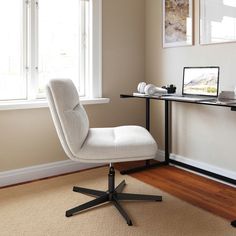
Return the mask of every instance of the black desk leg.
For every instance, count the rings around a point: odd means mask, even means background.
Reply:
[[[169,158],[170,154],[169,149],[169,131],[170,133],[169,126],[170,119],[169,114],[169,105],[170,101],[166,100],[165,101],[165,162],[168,166],[169,162]]]
[[[150,100],[148,97],[146,100],[146,128],[149,132],[150,130]],[[150,160],[146,160],[145,162],[145,166],[143,167],[148,168],[150,165]]]
[[[150,164],[150,160],[146,160],[144,166],[137,167],[125,170],[120,171],[121,174],[129,174],[145,170],[161,166],[165,165],[167,164],[166,160],[165,162],[161,162]],[[150,130],[150,98],[146,98],[146,128],[149,132]],[[168,102],[167,105],[168,107]],[[167,114],[168,116],[168,113]],[[168,120],[168,117],[167,118]],[[168,148],[168,145],[167,146]]]
[[[149,132],[150,130],[150,99],[148,98],[146,98],[146,128]]]

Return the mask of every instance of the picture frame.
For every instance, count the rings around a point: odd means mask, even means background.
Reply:
[[[199,15],[199,21],[200,28],[199,41],[201,45],[208,44],[212,44],[232,42],[236,42],[236,30],[235,32],[236,24],[236,1],[232,0],[217,1],[211,0],[200,0]]]
[[[164,0],[162,1],[163,13],[163,48],[183,46],[189,46],[193,45],[193,0],[184,0],[180,1],[176,0]]]

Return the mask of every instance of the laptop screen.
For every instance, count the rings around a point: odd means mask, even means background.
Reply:
[[[183,86],[182,91],[183,95],[192,95],[209,96],[216,97],[218,96],[219,84],[219,67],[214,66],[210,67],[184,67],[183,76]]]

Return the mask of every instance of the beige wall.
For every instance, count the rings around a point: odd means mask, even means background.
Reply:
[[[103,0],[103,96],[111,99],[110,104],[96,105],[90,105],[85,107],[88,112],[90,123],[92,127],[112,126],[128,124],[144,124],[143,103],[139,101],[119,99],[119,94],[131,91],[135,89],[138,82],[144,80],[144,21],[144,14],[145,0]],[[8,170],[57,161],[65,160],[66,157],[59,143],[49,112],[47,108],[41,109],[16,110],[8,111],[0,111],[0,171]]]
[[[196,66],[219,65],[221,69],[220,76],[220,90],[232,90],[236,84],[236,68],[235,64],[236,60],[236,43],[223,44],[203,46],[199,46],[199,23],[199,0],[195,0],[195,22],[194,26],[195,38],[195,45],[188,47],[181,47],[162,49],[162,11],[161,0],[146,0],[146,38],[145,42],[146,48],[146,80],[159,86],[174,83],[177,87],[179,92],[181,92],[182,74],[182,70],[184,66]],[[196,105],[173,104],[172,134],[173,138],[172,147],[172,152],[190,159],[212,165],[232,171],[236,171],[235,145],[236,135],[236,112],[232,112],[226,108],[219,108]],[[152,129],[163,149],[163,105],[156,102],[152,104]],[[158,112],[162,114],[160,119]]]

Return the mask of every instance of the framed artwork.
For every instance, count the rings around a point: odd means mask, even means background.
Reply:
[[[200,0],[200,44],[210,44],[230,42],[235,42],[236,40],[236,0],[223,0],[219,1],[213,0]]]
[[[163,46],[164,48],[169,47],[184,46],[189,45],[193,45],[193,0],[163,0]]]

